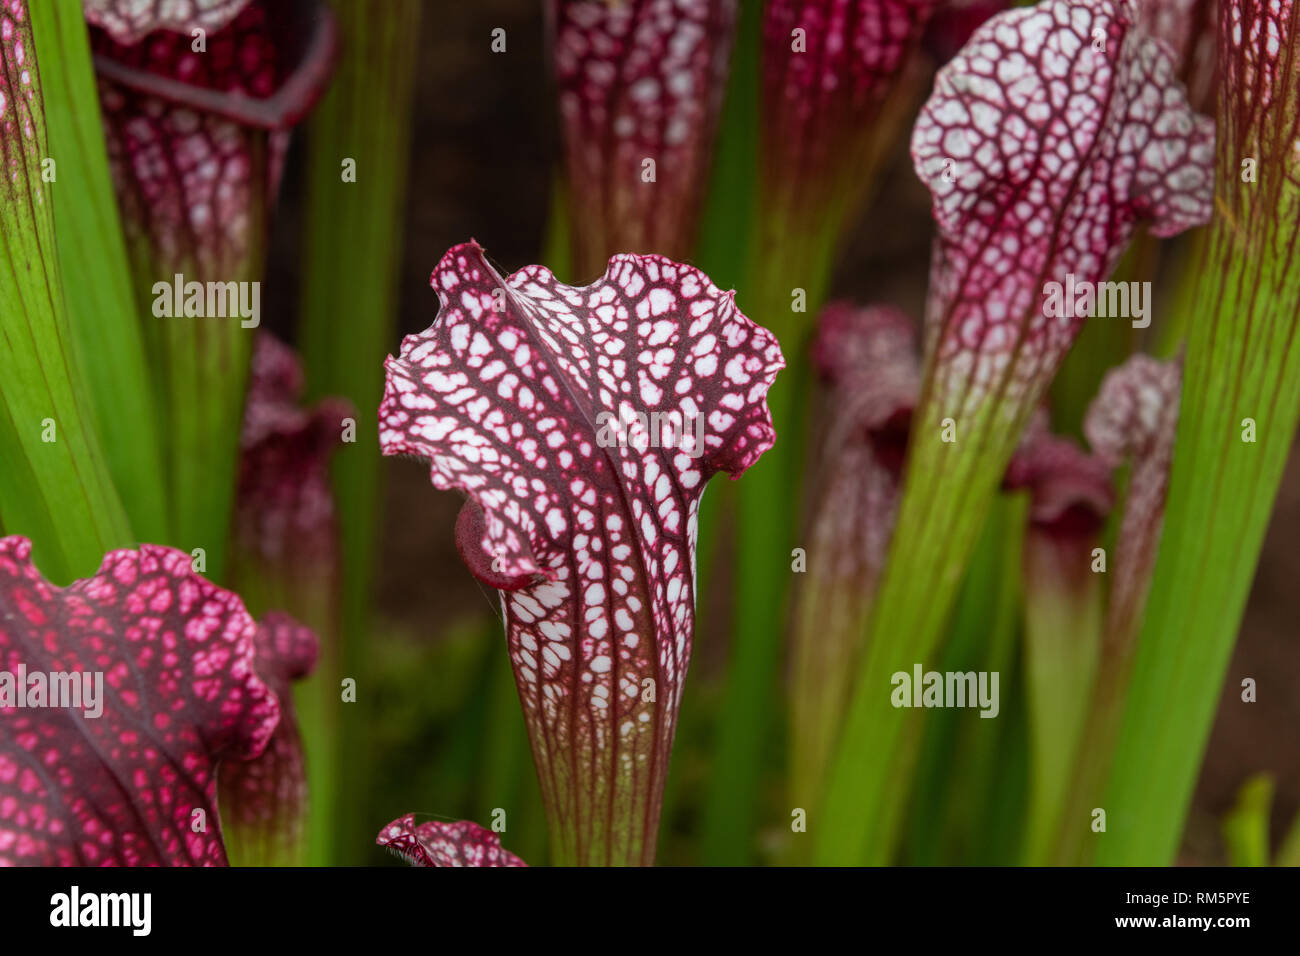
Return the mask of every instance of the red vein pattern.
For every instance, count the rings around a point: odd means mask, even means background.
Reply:
[[[25,219],[36,214],[36,210],[46,199],[39,172],[44,153],[44,118],[38,90],[39,78],[25,0],[0,0],[0,161],[0,191],[8,212]],[[24,209],[32,210],[27,216],[22,215]]]
[[[763,113],[762,156],[765,183],[784,185],[814,209],[844,186],[843,178],[861,179],[873,139],[874,125],[936,5],[935,0],[769,0],[764,10],[762,78]]]
[[[91,23],[106,30],[122,43],[134,43],[156,30],[177,31],[188,35],[198,27],[210,33],[222,29],[248,4],[250,0],[82,0],[86,18]]]
[[[916,171],[932,192],[939,234],[934,248],[926,336],[927,355],[939,364],[935,383],[945,414],[960,418],[1001,392],[1009,421],[1026,415],[1077,335],[1084,316],[1048,317],[1044,309],[1047,282],[1102,281],[1110,273],[1140,220],[1149,220],[1152,234],[1165,237],[1208,220],[1212,204],[1214,123],[1191,112],[1166,48],[1137,29],[1129,0],[1044,0],[1036,6],[1007,11],[986,22],[941,73],[913,131],[912,154]]]
[[[656,256],[613,256],[603,278],[581,289],[561,284],[546,268],[534,265],[502,279],[474,242],[450,249],[431,277],[442,308],[430,329],[404,340],[399,357],[390,357],[379,418],[382,451],[427,458],[434,487],[468,493],[458,530],[461,553],[477,577],[508,592],[502,595],[510,653],[560,860],[651,862],[661,795],[692,640],[697,512],[704,485],[718,470],[740,475],[775,441],[765,394],[784,362],[774,336],[750,322],[699,270]]]
[[[30,561],[30,541],[13,536],[0,539],[0,672],[102,674],[102,714],[76,707],[0,706],[0,864],[55,865],[223,865],[227,862],[216,811],[216,771],[222,757],[254,758],[264,750],[279,720],[278,699],[254,671],[254,623],[237,596],[192,574],[189,555],[154,545],[108,553],[96,575],[60,589],[48,584]],[[200,828],[194,810],[204,810],[205,826]]]
[[[302,841],[308,799],[306,767],[293,704],[292,683],[308,676],[315,667],[319,646],[315,633],[282,612],[271,611],[258,624],[254,642],[257,671],[280,701],[280,719],[265,749],[254,759],[225,761],[219,772],[219,790],[222,821],[231,845],[242,851],[236,862],[248,864],[292,861]]]
[[[417,825],[414,814],[407,814],[386,826],[375,841],[397,854],[414,866],[425,867],[523,867],[527,865],[523,860],[502,848],[499,836],[471,821],[444,822],[432,821]]]
[[[151,278],[170,280],[174,272],[196,269],[200,277],[236,279],[262,247],[266,208],[274,200],[290,130],[323,93],[333,59],[333,21],[320,7],[297,0],[272,13],[262,0],[254,0],[224,29],[207,37],[205,52],[194,51],[189,35],[161,31],[134,45],[123,44],[101,30],[91,30],[110,165],[134,260]]]
[[[690,255],[701,207],[724,90],[736,16],[736,0],[633,0],[613,4],[600,0],[548,0],[567,176],[576,274],[583,279],[596,273],[614,251],[656,253],[679,259]],[[655,160],[655,182],[643,181],[644,161]]]
[[[1227,176],[1219,193],[1235,218],[1242,221],[1243,232],[1253,235],[1267,230],[1279,253],[1293,254],[1297,238],[1296,217],[1283,214],[1280,226],[1271,225],[1278,207],[1294,208],[1294,199],[1284,194],[1300,188],[1300,79],[1300,25],[1293,0],[1221,0],[1219,7],[1219,67],[1221,79],[1222,168],[1236,174],[1244,157],[1258,159],[1258,186],[1242,191]],[[1247,202],[1252,193],[1258,197],[1258,203]]]

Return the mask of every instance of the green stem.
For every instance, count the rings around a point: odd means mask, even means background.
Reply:
[[[1192,276],[1197,315],[1189,327],[1180,411],[1164,528],[1105,799],[1108,829],[1099,841],[1097,862],[1104,865],[1165,865],[1174,857],[1272,509],[1300,416],[1300,279],[1296,251],[1300,235],[1300,191],[1295,150],[1300,89],[1300,12],[1294,4],[1271,6],[1225,3],[1220,10],[1215,216],[1204,239],[1203,256]],[[1258,162],[1258,176],[1244,174],[1245,159]],[[1237,16],[1257,18],[1248,30],[1234,21]]]
[[[1010,692],[1004,692],[1000,720],[1005,722],[999,732],[993,759],[985,775],[986,787],[975,794],[975,800],[968,812],[973,823],[970,828],[970,847],[964,863],[977,866],[997,866],[1020,865],[1024,856],[1021,851],[1030,785],[1030,746],[1026,694],[1017,692],[1025,683],[1023,673],[1013,660],[1006,683]]]
[[[1026,600],[1025,663],[1029,710],[1031,754],[1031,789],[1024,847],[1026,864],[1039,866],[1051,861],[1090,704],[1102,638],[1105,603],[1100,575],[1090,572],[1092,539],[1061,543],[1031,529],[1027,538],[1024,571]]]
[[[751,260],[757,204],[759,79],[762,15],[762,0],[741,0],[725,101],[720,119],[713,164],[697,244],[697,264],[720,288],[740,289],[739,304],[750,316],[745,272]],[[706,635],[723,633],[721,627],[709,628],[710,599],[719,583],[732,578],[717,566],[718,554],[725,551],[723,535],[732,533],[738,488],[718,478],[705,495],[700,506],[697,542],[696,634],[693,657],[699,657]],[[693,667],[678,718],[677,739],[688,743],[709,735],[717,710],[714,688],[702,686],[698,667]],[[683,767],[690,763],[679,756],[672,761],[665,789],[661,820],[672,821],[684,792]],[[715,810],[709,826],[731,827],[727,814]],[[723,857],[731,853],[719,846],[728,837],[721,835],[706,841]],[[708,787],[721,791],[727,784],[717,777],[709,777]],[[713,800],[726,800],[720,792]]]
[[[853,667],[860,654],[866,618],[870,605],[870,588],[860,588],[861,575],[836,573],[829,548],[814,551],[815,539],[807,541],[808,559],[812,564],[799,586],[792,629],[789,701],[789,793],[792,809],[816,807],[827,765],[834,750],[835,738],[850,694]],[[802,856],[803,841],[795,849],[794,859]]]
[[[806,266],[788,271],[769,259],[767,269],[755,269],[754,305],[742,306],[754,320],[777,334],[788,364],[768,393],[768,404],[777,436],[776,443],[738,482],[735,584],[735,625],[717,735],[712,776],[705,798],[701,857],[706,865],[741,865],[754,860],[759,805],[752,795],[760,790],[765,761],[771,759],[780,730],[778,675],[783,652],[792,551],[799,513],[808,377],[805,353],[810,321],[824,294],[830,267],[830,242],[804,244]],[[792,314],[793,288],[805,289],[808,314]]]
[[[41,77],[29,25],[19,20],[15,26],[18,36],[0,49],[0,90],[6,97],[10,115],[0,133],[0,160],[6,173],[0,181],[0,381],[0,509],[7,532],[32,538],[35,562],[50,580],[60,584],[94,573],[105,551],[132,544],[127,518],[100,451],[84,398],[87,388],[73,355],[48,185],[42,181],[43,160],[48,157]],[[21,40],[27,50],[25,64],[19,67],[11,49]],[[52,68],[59,58],[49,50]]]
[[[1189,320],[1198,315],[1198,304],[1195,298],[1197,287],[1194,270],[1204,262],[1205,248],[1210,229],[1202,227],[1193,230],[1179,241],[1180,256],[1178,273],[1170,306],[1156,334],[1153,354],[1161,358],[1170,359],[1176,356],[1186,337]]]
[[[1274,866],[1300,867],[1300,812],[1293,819],[1287,832],[1284,836],[1274,859]]]
[[[127,254],[110,174],[85,20],[80,0],[47,0],[30,6],[35,45],[43,55],[42,83],[51,157],[57,161],[57,178],[51,185],[58,247],[63,274],[77,277],[65,287],[73,343],[92,398],[86,411],[94,418],[110,472],[137,535],[142,541],[168,542],[163,461],[153,393],[137,318]]]
[[[341,700],[337,650],[338,636],[337,585],[333,569],[316,555],[295,554],[285,562],[268,562],[250,554],[236,554],[231,567],[230,586],[239,594],[250,613],[258,620],[269,610],[282,610],[317,633],[320,649],[317,665],[308,677],[293,684],[293,700],[304,754],[310,799],[303,831],[303,847],[293,849],[283,860],[270,861],[265,865],[328,865],[332,863],[338,754],[334,745],[338,735]]]
[[[416,0],[392,0],[379,17],[371,4],[356,0],[333,0],[341,34],[347,40],[332,86],[311,120],[300,335],[310,398],[341,394],[356,407],[356,443],[348,445],[335,457],[333,472],[343,557],[341,674],[357,679],[360,695],[366,688],[369,611],[380,480],[376,410],[383,389],[383,357],[396,346],[394,331],[408,161],[410,119],[421,6]],[[335,782],[339,788],[337,843],[340,862],[361,862],[374,833],[362,813],[368,752],[365,728],[356,719],[343,723],[340,758],[348,776]],[[343,181],[344,160],[355,160],[355,182]]]
[[[711,215],[706,222],[704,249],[730,242],[735,258],[724,260],[715,280],[740,274],[738,304],[753,320],[777,334],[788,365],[768,395],[778,442],[744,477],[737,494],[736,616],[713,767],[704,805],[702,851],[705,864],[741,864],[753,860],[759,807],[753,799],[781,728],[777,676],[783,654],[791,551],[800,514],[808,372],[804,347],[828,285],[837,244],[845,225],[861,210],[874,189],[878,171],[912,108],[922,72],[909,62],[892,81],[893,87],[873,115],[853,129],[811,129],[809,134],[840,138],[839,166],[828,173],[798,179],[798,172],[762,168],[759,87],[762,2],[743,2],[735,63],[749,94],[732,118],[745,132],[722,143],[744,151],[740,160],[752,177],[732,183],[728,203],[745,212],[731,220]],[[804,290],[803,314],[792,315],[794,289]],[[741,184],[753,185],[747,200],[734,190]],[[737,234],[750,237],[743,243],[733,241]],[[753,175],[756,155],[761,171]]]
[[[159,355],[164,381],[162,398],[170,472],[171,525],[175,545],[186,551],[203,548],[205,562],[198,568],[210,579],[223,581],[230,523],[236,487],[245,390],[255,332],[242,328],[236,317],[158,318],[149,317],[155,325],[147,333]],[[237,276],[222,276],[220,280],[255,281],[261,278],[262,251],[258,249]],[[216,277],[199,275],[186,270],[187,282],[193,274],[201,282]]]
[[[872,612],[868,643],[830,776],[820,821],[809,829],[814,835],[816,861],[822,864],[884,863],[893,858],[919,749],[920,716],[891,704],[891,674],[911,671],[917,662],[927,667],[944,631],[975,543],[990,507],[1022,423],[995,421],[987,403],[959,423],[955,441],[944,441],[946,418],[935,401],[924,397],[915,417],[900,510],[883,579]]]
[[[1013,688],[1021,610],[1022,551],[1027,510],[1027,495],[998,497],[977,546],[954,615],[953,629],[940,668],[944,672],[984,671],[999,674],[1001,703],[998,718],[986,720],[957,709],[928,713],[906,858],[909,864],[932,865],[967,862],[994,806],[990,803],[998,755],[1009,719],[1007,701]]]
[[[1282,473],[1300,412],[1300,340],[1294,334],[1300,303],[1300,275],[1273,249],[1240,245],[1233,224],[1217,219],[1207,244],[1208,262],[1197,272],[1198,298],[1208,308],[1190,328],[1183,395],[1164,530],[1107,794],[1108,832],[1096,859],[1106,865],[1163,865],[1172,859]],[[1276,215],[1294,222],[1300,210],[1293,201]],[[1255,442],[1243,441],[1246,418],[1256,421]]]
[[[1222,831],[1230,867],[1260,867],[1269,865],[1269,825],[1274,792],[1274,782],[1268,774],[1257,774],[1244,782],[1238,792],[1235,805],[1222,821]]]

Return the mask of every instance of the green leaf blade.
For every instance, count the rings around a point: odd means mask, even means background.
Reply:
[[[110,175],[86,28],[79,0],[52,0],[32,7],[33,32],[46,64],[42,78],[48,136],[56,179],[51,185],[58,252],[63,274],[73,278],[64,285],[72,342],[92,400],[88,407],[105,452],[108,467],[134,528],[143,541],[167,541],[163,471],[155,407],[134,300],[129,266]]]
[[[40,174],[48,154],[41,84],[25,2],[5,11],[9,37],[0,49],[0,95],[0,143],[4,171],[0,209],[0,239],[5,253],[0,266],[0,486],[0,510],[7,532],[32,537],[41,566],[58,583],[94,573],[104,552],[131,542],[126,516],[106,468],[81,397],[83,386],[72,355],[49,191]]]

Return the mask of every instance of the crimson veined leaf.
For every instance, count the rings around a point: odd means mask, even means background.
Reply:
[[[407,814],[386,826],[377,837],[377,844],[390,850],[414,866],[427,867],[522,867],[528,864],[503,848],[498,835],[471,821],[444,822],[435,820],[416,825],[414,814]]]
[[[1132,5],[1112,0],[1047,0],[1037,6],[1007,11],[985,24],[940,74],[912,135],[912,154],[918,175],[932,191],[938,228],[927,313],[927,351],[936,356],[935,387],[949,413],[970,413],[998,391],[1010,417],[1022,419],[1054,371],[1088,315],[1081,296],[1066,303],[1063,288],[1106,279],[1139,221],[1150,220],[1152,234],[1165,237],[1208,220],[1211,207],[1214,129],[1212,121],[1191,111],[1165,48],[1134,27]]]
[[[307,676],[315,666],[318,654],[317,634],[282,612],[272,611],[260,618],[254,639],[255,669],[277,697],[281,716],[264,750],[251,760],[225,760],[219,772],[219,799],[227,844],[235,864],[260,865],[300,862],[308,795],[306,766],[293,701],[293,684]]]
[[[1104,457],[1087,451],[1072,439],[1056,436],[1045,430],[1044,422],[1044,430],[1035,434],[1028,434],[1008,465],[1003,487],[1012,490],[1026,489],[1030,492],[1029,518],[1032,529],[1049,536],[1064,538],[1097,534],[1114,503],[1114,494],[1110,479],[1112,464]]]
[[[156,30],[177,31],[189,35],[193,30],[200,29],[209,32],[220,30],[248,4],[251,0],[82,0],[88,22],[104,28],[122,43],[135,43]]]
[[[602,0],[548,0],[547,10],[552,39],[565,158],[575,274],[584,279],[598,271],[613,252],[659,253],[678,260],[692,253],[725,85],[736,16],[736,0],[650,0],[640,3],[609,3]]]
[[[1141,0],[1138,5],[1138,15],[1143,26],[1150,35],[1166,44],[1173,53],[1176,71],[1188,90],[1190,102],[1199,110],[1213,110],[1215,89],[1214,78],[1216,56],[1215,43],[1217,22],[1216,7],[1217,0]]]
[[[1152,234],[1165,236],[1207,220],[1211,207],[1213,122],[1191,112],[1166,48],[1135,27],[1133,4],[1111,0],[1045,0],[1037,6],[1006,11],[985,22],[940,74],[913,131],[912,153],[918,174],[932,191],[938,232],[932,258],[926,322],[926,380],[917,414],[897,529],[870,627],[874,636],[833,774],[822,851],[824,859],[887,858],[894,845],[912,750],[902,733],[909,717],[872,692],[894,672],[930,654],[938,642],[971,549],[1023,427],[1092,307],[1106,300],[1094,321],[1132,321],[1132,289],[1100,289],[1140,220],[1149,220]]]
[[[762,307],[772,312],[775,330],[787,350],[800,348],[813,329],[800,312],[820,309],[840,235],[873,190],[875,178],[912,113],[924,75],[914,56],[936,0],[771,0],[763,6],[759,140],[759,236],[753,247],[750,279],[759,291]],[[792,306],[794,289],[807,294],[803,306]]]
[[[1154,301],[1148,296],[1143,320],[1131,323],[1098,322],[1086,326],[1052,383],[1052,407],[1058,423],[1072,434],[1082,435],[1082,417],[1107,371],[1125,360],[1140,347],[1163,356],[1173,355],[1185,335],[1187,322],[1194,317],[1198,303],[1188,295],[1190,282],[1176,282],[1174,296],[1165,295],[1166,276],[1184,277],[1194,268],[1206,232],[1195,227],[1172,243],[1140,227],[1113,272],[1110,280],[1126,283],[1130,289],[1149,288],[1158,277]],[[1169,49],[1174,74],[1187,89],[1188,103],[1199,113],[1214,113],[1214,0],[1145,0],[1137,6],[1138,28]]]
[[[385,394],[379,413],[383,453],[427,457],[434,487],[462,490],[469,496],[456,532],[461,553],[477,577],[505,591],[503,601],[510,652],[550,821],[556,859],[566,863],[650,863],[653,859],[662,789],[693,636],[696,514],[705,483],[720,470],[739,476],[775,441],[764,396],[784,361],[772,335],[752,322],[698,270],[657,256],[615,255],[602,279],[581,289],[561,284],[545,267],[531,266],[503,279],[488,263],[476,243],[450,249],[432,275],[442,308],[430,329],[405,339],[400,356],[388,358]]]
[[[222,865],[226,860],[216,808],[217,765],[224,758],[252,758],[263,752],[280,716],[277,698],[255,671],[254,623],[237,596],[193,574],[189,555],[154,545],[108,553],[96,576],[57,589],[30,562],[31,542],[13,535],[0,540],[0,818],[0,863],[55,865]]]
[[[835,196],[834,190],[852,186],[845,179],[863,175],[860,165],[870,150],[872,129],[936,5],[935,0],[772,0],[765,8],[763,75],[765,180],[795,193],[799,200],[811,202],[810,215]]]
[[[921,377],[915,321],[901,309],[886,304],[859,307],[846,302],[832,302],[819,315],[817,333],[811,344],[810,358],[820,380],[826,385],[827,399],[834,421],[828,425],[827,456],[834,457],[834,446],[842,442],[865,439],[871,443],[875,455],[896,474],[901,470],[910,417],[919,396]]]

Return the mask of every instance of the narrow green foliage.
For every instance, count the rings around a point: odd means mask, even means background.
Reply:
[[[890,676],[898,671],[911,672],[914,663],[933,670],[940,638],[944,635],[969,559],[987,515],[1022,423],[996,421],[987,405],[964,421],[951,442],[944,440],[945,424],[934,404],[923,399],[914,421],[902,499],[892,544],[869,627],[869,649],[860,666],[856,687],[829,780],[815,860],[824,864],[883,863],[893,858],[920,740],[920,717],[907,708],[893,708],[890,699]]]
[[[161,395],[166,421],[164,442],[169,464],[172,543],[183,550],[205,549],[207,577],[223,581],[228,532],[236,484],[245,389],[255,333],[226,318],[204,318],[195,320],[155,320],[166,324],[151,331],[152,347],[167,357],[158,363],[164,369]],[[240,274],[235,281],[254,281],[254,272]]]
[[[777,332],[788,364],[768,394],[768,404],[778,437],[776,445],[748,470],[735,490],[737,507],[734,621],[726,686],[720,713],[711,781],[704,806],[703,861],[708,865],[740,865],[754,861],[758,806],[751,797],[760,786],[765,766],[778,767],[784,765],[774,741],[780,739],[779,670],[784,655],[788,599],[792,579],[791,554],[801,509],[801,473],[809,375],[804,349],[779,330],[794,324],[788,319],[776,321],[781,310],[789,317],[790,295],[782,274],[772,272],[754,306],[741,305],[754,320]],[[809,327],[808,316],[796,315]]]
[[[79,0],[48,0],[31,6],[33,32],[44,69],[41,77],[52,171],[49,193],[53,201],[56,238],[62,273],[76,278],[65,285],[68,318],[78,362],[89,388],[89,407],[111,474],[136,535],[143,541],[168,542],[162,460],[151,380],[147,370],[125,245],[110,175],[84,15]]]
[[[1063,809],[1069,805],[1070,786],[1088,716],[1101,648],[1105,606],[1101,576],[1087,570],[1092,541],[1087,539],[1082,547],[1059,544],[1031,530],[1026,548],[1025,579],[1026,607],[1025,664],[1030,724],[1031,760],[1030,809],[1026,820],[1025,863],[1040,866],[1052,860]]]
[[[1098,863],[1163,865],[1173,858],[1208,732],[1300,410],[1300,343],[1294,333],[1300,306],[1300,274],[1263,248],[1253,252],[1237,245],[1227,222],[1217,222],[1209,244],[1211,262],[1227,261],[1225,270],[1209,264],[1197,274],[1208,313],[1191,325],[1181,414],[1163,536],[1107,797],[1110,838],[1099,848]],[[1300,210],[1294,207],[1287,215],[1293,223]]]
[[[1174,858],[1196,777],[1300,411],[1300,263],[1295,256],[1300,230],[1300,196],[1294,147],[1300,91],[1296,84],[1297,18],[1293,4],[1267,14],[1285,19],[1278,29],[1281,53],[1266,70],[1269,30],[1238,30],[1246,40],[1233,54],[1226,25],[1219,45],[1225,80],[1220,93],[1215,211],[1198,267],[1189,275],[1199,312],[1189,326],[1182,401],[1163,535],[1106,797],[1108,831],[1098,846],[1097,862],[1104,865],[1164,865]],[[1240,176],[1241,156],[1260,157],[1258,182]],[[1257,101],[1264,81],[1285,93]]]
[[[18,23],[14,43],[23,42],[26,60],[20,65],[9,40],[0,51],[0,90],[6,101],[0,121],[0,237],[4,254],[0,259],[0,509],[6,531],[33,539],[35,562],[50,580],[60,584],[94,573],[105,550],[132,544],[127,519],[100,451],[83,395],[87,389],[75,361],[56,246],[50,185],[41,179],[49,154],[38,63],[28,24]]]
[[[348,398],[357,410],[355,444],[346,444],[335,458],[333,470],[343,553],[342,664],[345,673],[360,678],[365,669],[380,465],[375,411],[383,389],[383,359],[393,345],[408,160],[409,131],[421,4],[415,0],[390,1],[381,17],[364,0],[335,0],[334,7],[346,43],[331,88],[311,118],[300,345],[306,369],[309,399],[333,394]],[[339,806],[339,818],[360,821],[357,813],[366,779],[364,727],[353,721],[344,724],[342,748],[348,771]],[[367,823],[353,824],[348,833],[339,832],[340,861],[358,862]]]
[[[1274,782],[1268,774],[1258,774],[1245,781],[1238,792],[1236,803],[1222,821],[1222,831],[1229,864],[1233,866],[1257,867],[1269,865],[1269,824],[1274,792]]]
[[[746,237],[752,236],[758,196],[758,129],[762,2],[745,0],[740,5],[729,78],[716,141],[715,157],[697,243],[697,264],[721,288],[744,289],[750,248]]]
[[[919,761],[916,794],[911,811],[905,861],[913,865],[933,865],[956,862],[970,863],[985,823],[995,810],[992,798],[999,748],[1003,745],[1009,718],[1004,711],[1013,687],[1022,611],[1021,579],[1023,542],[1027,511],[1027,495],[1000,495],[985,525],[954,613],[951,633],[938,670],[945,672],[982,671],[999,674],[1000,708],[998,719],[985,719],[972,712],[954,709],[926,712],[923,751]]]
[[[756,570],[748,562],[725,577],[736,582],[738,604],[724,693],[704,801],[700,860],[707,864],[735,864],[753,861],[757,816],[752,794],[763,772],[765,753],[762,728],[770,725],[781,630],[770,618],[763,633],[749,634],[741,617],[747,576]],[[758,198],[757,127],[762,15],[762,3],[744,2],[740,6],[730,77],[720,123],[714,167],[699,238],[699,264],[719,286],[738,289],[737,304],[754,322],[772,329],[765,302],[754,296],[752,267],[754,223]],[[784,438],[778,423],[778,441],[734,488],[717,481],[701,506],[698,565],[701,584],[698,592],[702,597],[721,572],[712,565],[723,527],[721,516],[744,505],[745,496],[761,498],[781,491],[780,464],[773,460]],[[779,550],[764,551],[777,565],[759,569],[762,579],[777,599],[785,589],[788,562],[781,562]],[[769,395],[768,402],[776,422],[781,393],[788,386],[789,360]],[[688,693],[681,720],[688,724],[696,718],[697,704]],[[738,552],[768,545],[745,540]],[[677,791],[670,781],[669,798]]]
[[[1274,860],[1275,866],[1300,867],[1300,813],[1297,813],[1282,841]]]

